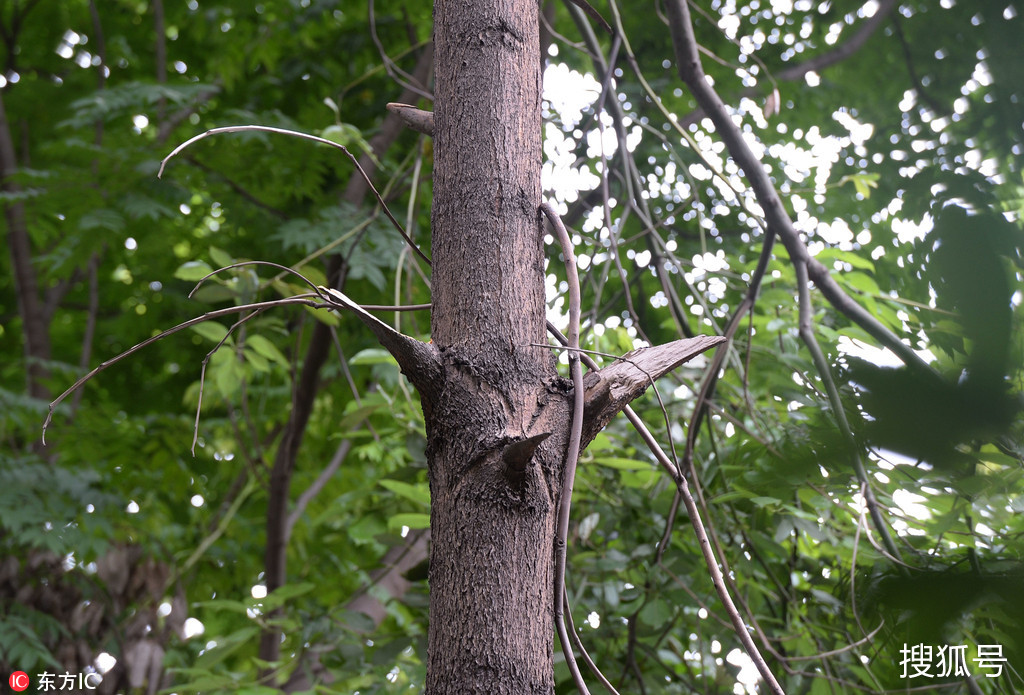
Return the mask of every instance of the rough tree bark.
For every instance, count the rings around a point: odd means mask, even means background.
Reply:
[[[535,0],[437,1],[435,7],[434,193],[432,219],[432,337],[444,367],[444,387],[435,403],[424,403],[428,438],[428,463],[432,498],[428,693],[553,693],[552,654],[553,539],[560,464],[554,445],[510,467],[502,458],[503,447],[531,436],[539,405],[549,398],[545,383],[555,372],[549,351],[529,345],[545,342],[545,318],[540,171],[542,159],[540,97],[541,86],[538,5]],[[565,449],[565,422],[555,438]]]

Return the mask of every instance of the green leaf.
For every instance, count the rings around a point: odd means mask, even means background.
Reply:
[[[174,277],[186,281],[195,282],[200,280],[208,275],[212,272],[212,268],[204,261],[189,261],[180,266],[174,273]]]
[[[211,246],[208,250],[210,257],[217,266],[222,268],[231,265],[237,261],[229,254],[217,247]]]
[[[381,486],[405,498],[428,507],[430,504],[430,495],[429,488],[426,483],[413,485],[400,481],[387,479],[383,479],[378,482]]]
[[[82,230],[103,229],[114,232],[121,232],[125,227],[125,222],[123,216],[115,210],[107,209],[97,209],[87,212],[80,220],[79,225]]]
[[[638,616],[641,621],[650,626],[659,627],[664,626],[671,616],[671,612],[667,603],[659,599],[647,603],[640,611]]]
[[[246,361],[255,369],[260,372],[266,372],[270,370],[270,364],[268,360],[257,352],[246,347],[243,352]]]
[[[430,515],[423,513],[399,513],[388,518],[388,530],[393,531],[399,531],[403,526],[413,530],[426,529],[430,527]]]
[[[357,425],[361,425],[371,414],[384,406],[385,402],[377,402],[355,408],[346,414],[338,424],[336,428],[339,432],[347,432],[353,429]]]
[[[641,470],[649,470],[653,468],[652,462],[616,457],[603,457],[595,457],[591,462],[605,467],[620,470],[632,471]]]
[[[261,600],[264,610],[268,611],[273,610],[284,605],[290,600],[296,597],[307,594],[315,589],[316,585],[310,582],[301,582],[303,583],[286,584],[276,589]]]
[[[222,324],[215,321],[207,321],[189,327],[190,329],[201,336],[214,343],[218,343],[228,335],[228,329]]]
[[[872,189],[878,188],[878,182],[881,174],[861,172],[863,173],[852,174],[845,176],[839,181],[839,186],[848,183],[853,183],[856,192],[866,199],[870,197]]]
[[[367,348],[356,353],[348,362],[352,365],[375,365],[380,364],[397,365],[397,363],[392,355],[386,350],[382,348]]]
[[[287,366],[290,364],[288,360],[273,343],[262,335],[252,334],[247,337],[245,345],[258,354],[283,366]]]

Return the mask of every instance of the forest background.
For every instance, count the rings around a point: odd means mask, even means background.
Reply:
[[[391,101],[432,109],[431,8],[425,4],[331,2],[8,1],[0,5],[0,158],[6,246],[0,276],[0,667],[36,674],[103,670],[106,692],[410,692],[426,680],[430,502],[424,420],[416,392],[359,317],[300,305],[221,315],[158,341],[97,375],[56,405],[44,446],[39,436],[51,401],[97,365],[189,318],[308,291],[296,275],[270,266],[237,265],[192,288],[212,270],[252,260],[278,263],[369,306],[429,304],[430,270],[386,219],[381,199],[429,256],[434,143],[384,108]],[[677,70],[678,42],[664,4],[595,3],[594,14],[552,0],[542,3],[544,193],[570,229],[582,277],[583,346],[603,365],[629,350],[701,334],[727,336],[727,343],[663,377],[633,408],[687,474],[738,611],[786,692],[1020,692],[1024,687],[1024,502],[1022,425],[1021,238],[1024,71],[1019,10],[1011,1],[697,0],[689,5],[707,83],[721,96],[740,137],[729,141]],[[757,678],[716,592],[670,475],[627,421],[619,417],[583,452],[573,499],[567,587],[575,627],[600,668],[624,693],[753,692]],[[157,179],[160,162],[176,145],[211,128],[244,124],[303,131],[346,146],[361,162],[380,198],[338,150],[263,131],[218,135],[184,150]],[[565,328],[568,280],[550,236],[545,289],[551,321]],[[409,336],[430,339],[429,311],[374,313]],[[741,170],[744,146],[783,203],[773,209]],[[958,645],[971,676],[941,672]],[[574,687],[560,653],[555,652],[556,690]]]

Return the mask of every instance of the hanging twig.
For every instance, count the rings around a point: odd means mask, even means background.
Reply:
[[[434,100],[434,96],[420,86],[415,84],[416,78],[401,68],[391,59],[378,35],[375,13],[375,0],[369,0],[368,7],[368,19],[372,39],[381,57],[383,66],[390,77],[407,91],[412,92],[430,101]]]
[[[425,261],[429,264],[429,259],[408,235],[405,230],[391,212],[356,157],[343,145],[324,138],[297,131],[275,127],[256,125],[244,125],[213,128],[191,138],[178,146],[162,160],[158,173],[158,177],[162,177],[164,169],[169,160],[194,143],[211,136],[224,133],[247,132],[264,132],[287,135],[300,138],[327,145],[340,150],[351,160],[375,196],[390,221],[413,250]]]
[[[569,321],[568,334],[569,360],[574,392],[573,411],[569,441],[565,458],[556,524],[554,605],[555,613],[555,623],[565,659],[577,688],[582,695],[590,695],[577,665],[565,624],[563,594],[565,590],[565,572],[569,519],[572,492],[581,442],[584,398],[582,367],[580,362],[579,343],[580,296],[578,275],[572,242],[556,211],[546,202],[539,207],[555,230],[562,249],[569,288]]]
[[[296,304],[302,304],[317,308],[324,308],[326,305],[313,299],[316,295],[311,293],[276,300],[246,304],[209,312],[180,323],[145,340],[112,358],[105,361],[77,380],[67,389],[49,404],[48,412],[42,427],[42,441],[45,446],[45,434],[56,408],[61,402],[100,372],[153,343],[161,339],[197,324],[216,318],[249,310]]]
[[[613,695],[620,695],[608,679],[599,668],[587,651],[575,628],[571,613],[571,607],[569,604],[568,595],[563,584],[563,597],[565,613],[565,617],[568,624],[568,631],[571,636],[576,647],[580,651],[581,655],[591,672],[608,691]]]

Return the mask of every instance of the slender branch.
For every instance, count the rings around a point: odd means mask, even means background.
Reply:
[[[567,593],[563,585],[563,598],[565,609],[565,615],[568,626],[568,631],[571,636],[576,647],[580,651],[581,656],[591,672],[608,691],[613,695],[620,695],[608,679],[599,668],[586,649],[576,630],[572,616]]]
[[[883,544],[890,555],[902,562],[902,557],[893,540],[875,497],[857,445],[851,429],[829,366],[814,334],[811,317],[811,302],[807,279],[807,270],[805,264],[796,262],[795,266],[799,296],[799,334],[811,355],[816,368],[825,386],[827,397],[839,428],[850,449],[856,475],[864,488],[864,497],[872,522],[882,539]]]
[[[848,40],[827,51],[812,57],[807,60],[772,73],[758,61],[773,84],[771,96],[778,113],[779,101],[777,82],[791,82],[801,80],[810,72],[819,72],[847,59],[860,50],[867,41],[882,25],[897,5],[896,0],[879,0],[875,14],[863,22]],[[701,106],[678,120],[684,127],[699,121],[707,115],[707,110]],[[751,97],[761,92],[761,87],[754,85],[740,91],[736,98]]]
[[[266,211],[281,220],[289,220],[288,214],[269,204],[249,191],[236,181],[226,176],[221,172],[210,167],[192,156],[185,156],[184,159],[201,171],[209,175],[213,175],[221,180],[232,190],[247,202]],[[163,142],[167,137],[158,137],[158,142]],[[164,128],[161,124],[161,133]]]
[[[727,111],[724,103],[706,78],[701,65],[687,3],[683,0],[666,0],[679,74],[697,101],[707,113],[734,160],[746,175],[752,190],[763,211],[769,228],[775,232],[786,247],[793,263],[806,263],[809,277],[833,306],[891,350],[907,364],[929,372],[929,367],[915,351],[844,292],[825,267],[810,256],[765,169],[744,139],[742,133]]]
[[[352,161],[358,171],[364,179],[388,218],[413,250],[425,261],[429,263],[429,259],[408,235],[403,227],[394,216],[377,190],[357,158],[343,145],[320,137],[296,131],[268,126],[252,125],[244,125],[213,128],[191,138],[178,146],[162,160],[157,176],[161,178],[165,167],[169,160],[194,143],[217,134],[241,132],[264,132],[287,135],[327,145],[340,150]]]
[[[685,478],[680,479],[677,488],[683,498],[700,548],[717,594],[728,614],[734,630],[742,643],[747,654],[752,660],[771,691],[777,695],[785,695],[784,691],[765,661],[753,640],[730,594],[720,567],[715,556],[697,505]]]
[[[810,72],[818,72],[845,60],[861,49],[866,42],[880,27],[887,20],[888,16],[897,5],[897,0],[878,0],[874,15],[864,21],[857,30],[848,40],[825,52],[800,63],[774,73],[775,79],[781,81],[792,81],[800,79]],[[866,3],[865,7],[874,3]]]
[[[180,579],[225,532],[236,514],[248,497],[257,489],[255,478],[250,478],[240,492],[235,498],[228,509],[220,519],[215,527],[209,534],[205,536],[188,558],[168,580],[165,585],[165,590],[177,583]]]
[[[116,356],[105,361],[81,377],[49,404],[48,413],[42,426],[42,441],[45,446],[45,434],[57,406],[71,394],[99,373],[155,342],[194,325],[219,317],[251,310],[296,304],[301,304],[317,308],[326,308],[326,305],[311,298],[316,295],[311,293],[270,301],[246,304],[208,312],[183,322],[143,341]]]
[[[301,517],[308,505],[327,484],[344,462],[352,446],[352,439],[344,439],[336,450],[331,460],[310,486],[299,495],[292,510],[286,518],[285,527],[285,538],[289,539],[296,523]],[[354,427],[358,427],[359,423],[355,423]]]
[[[556,211],[546,202],[541,204],[540,208],[554,229],[561,246],[569,288],[569,314],[568,341],[570,370],[573,383],[573,408],[570,435],[565,458],[556,524],[554,608],[556,628],[567,665],[577,688],[584,695],[590,694],[579,670],[567,632],[564,614],[565,572],[569,519],[573,486],[580,449],[583,421],[584,393],[582,369],[579,350],[580,294],[578,273],[571,239]]]
[[[217,343],[207,354],[202,361],[200,374],[199,389],[191,449],[192,456],[195,457],[195,448],[198,442],[198,433],[202,407],[206,370],[210,360],[215,353],[220,349],[235,330],[250,320],[261,314],[264,309],[257,309],[241,318],[229,327],[222,338]]]
[[[374,0],[369,0],[368,7],[368,19],[373,42],[377,48],[383,64],[388,75],[408,92],[411,92],[429,101],[433,101],[433,95],[421,87],[414,84],[417,79],[403,70],[391,59],[379,37],[377,31]]]
[[[895,30],[895,34],[900,43],[908,73],[911,83],[918,94],[936,114],[940,114],[944,115],[948,112],[948,108],[938,103],[925,87],[916,71],[912,54],[902,28],[902,23],[898,15],[894,17],[893,25]]]

